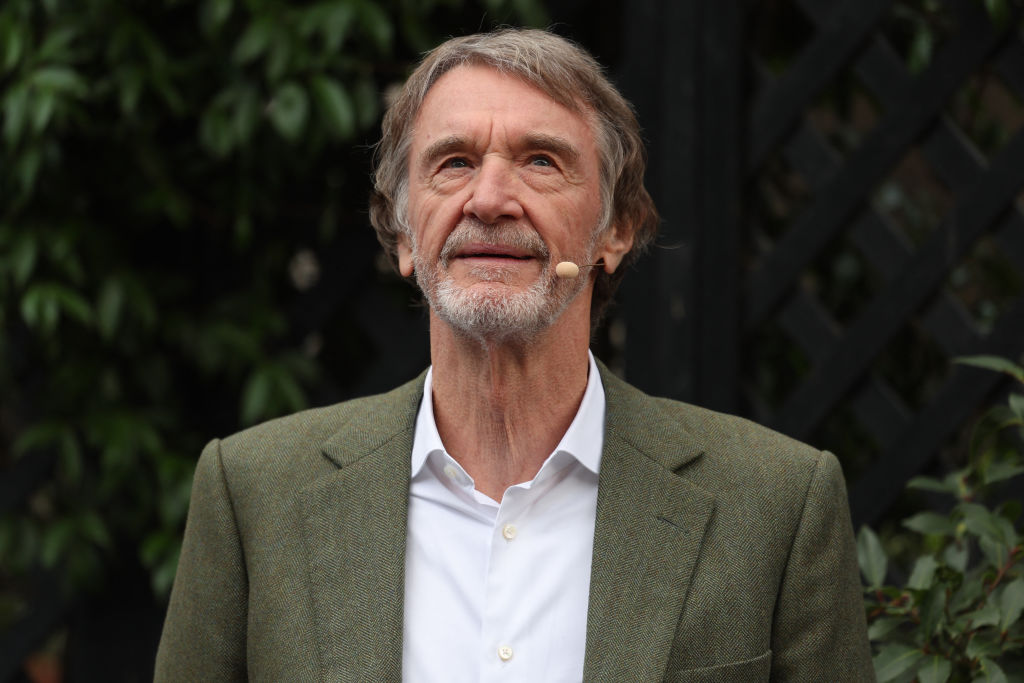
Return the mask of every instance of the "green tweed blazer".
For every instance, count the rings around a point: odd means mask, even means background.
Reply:
[[[853,537],[841,471],[834,457],[747,421],[642,393],[601,368],[607,403],[603,457],[600,470],[584,674],[586,682],[667,681],[715,682],[798,681],[829,682],[873,680]],[[156,681],[400,681],[402,673],[403,579],[411,448],[423,376],[389,393],[304,412],[263,424],[207,446],[197,466],[185,538],[156,664]]]

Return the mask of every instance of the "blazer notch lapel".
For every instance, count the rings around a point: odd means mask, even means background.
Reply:
[[[312,601],[323,681],[401,680],[401,672],[405,549],[412,431],[403,431],[377,451],[357,457],[346,457],[350,464],[311,484],[302,492],[305,511],[305,532]]]
[[[606,446],[606,455],[601,467],[588,619],[584,680],[662,680],[702,542],[715,505],[712,496],[621,442]]]

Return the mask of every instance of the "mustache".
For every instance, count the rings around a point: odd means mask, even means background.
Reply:
[[[550,258],[550,253],[545,243],[535,231],[522,228],[511,222],[500,223],[491,225],[472,218],[467,218],[460,222],[447,238],[440,254],[441,265],[446,268],[462,247],[472,243],[506,247],[524,251],[545,264]]]

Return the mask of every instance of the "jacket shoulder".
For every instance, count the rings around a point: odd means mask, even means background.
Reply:
[[[323,450],[333,442],[349,444],[355,450],[369,451],[400,433],[413,428],[417,409],[422,393],[424,374],[415,379],[386,393],[353,399],[325,407],[313,408],[258,424],[224,438],[217,443],[224,469],[229,478],[250,472],[262,478],[291,475],[301,477],[310,470],[317,472],[334,465],[324,457]]]

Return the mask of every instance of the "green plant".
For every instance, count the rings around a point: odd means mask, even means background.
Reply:
[[[858,558],[865,581],[870,637],[876,646],[875,665],[879,681],[918,681],[922,683],[981,681],[1024,681],[1024,579],[1020,525],[1021,502],[1012,496],[999,502],[999,495],[1009,481],[1024,472],[1024,394],[1012,392],[1006,405],[994,407],[979,421],[972,438],[967,466],[941,479],[919,477],[908,483],[909,488],[951,496],[955,501],[948,512],[924,511],[902,521],[918,542],[909,577],[900,586],[884,585],[889,559],[876,533],[864,526],[858,534]],[[960,359],[962,363],[1005,373],[1024,385],[1024,367],[1000,358],[982,356]]]
[[[322,254],[376,252],[366,213],[369,147],[387,89],[402,79],[417,55],[453,30],[474,30],[494,22],[545,21],[536,0],[321,0],[293,3],[276,0],[8,0],[0,4],[0,396],[0,472],[42,472],[17,496],[0,500],[0,629],[31,611],[24,587],[40,569],[49,570],[73,590],[100,586],[117,567],[140,562],[149,570],[155,594],[166,594],[173,577],[195,459],[205,440],[303,406],[327,384],[318,351],[320,327],[296,325],[297,302],[332,265]]]

